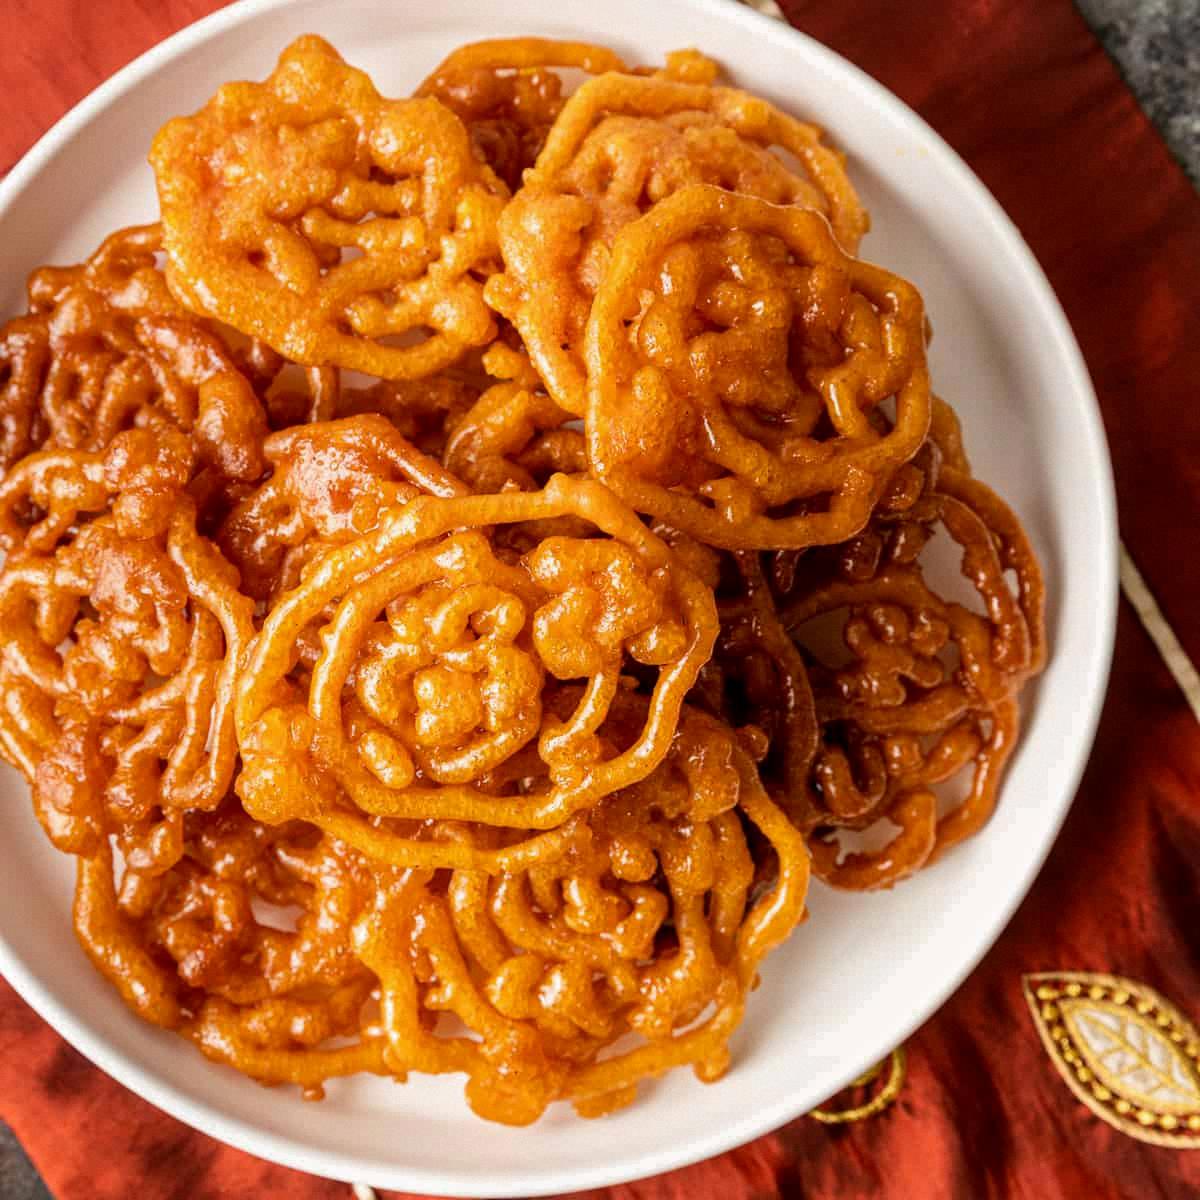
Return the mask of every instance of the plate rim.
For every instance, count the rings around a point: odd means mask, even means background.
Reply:
[[[1018,871],[1007,903],[985,917],[977,951],[911,1011],[896,1045],[908,1039],[962,985],[999,938],[1026,897],[1066,819],[1091,753],[1106,693],[1114,651],[1119,590],[1117,508],[1111,460],[1094,385],[1068,319],[1044,271],[1022,234],[991,192],[946,140],[900,98],[840,54],[786,23],[729,0],[672,0],[677,6],[698,10],[816,61],[883,109],[932,154],[987,220],[1021,272],[1023,289],[1046,320],[1046,331],[1073,390],[1087,402],[1084,434],[1100,471],[1094,482],[1101,533],[1095,573],[1109,583],[1095,599],[1098,650],[1096,661],[1083,665],[1087,711],[1065,775],[1068,784],[1057,814]],[[0,971],[18,994],[70,1045],[123,1086],[177,1120],[232,1147],[287,1167],[340,1181],[447,1196],[464,1196],[464,1179],[451,1168],[403,1167],[303,1145],[294,1138],[253,1126],[187,1094],[99,1036],[94,1036],[35,974],[0,932]],[[203,42],[263,14],[306,0],[238,0],[180,29],[129,62],[85,96],[47,130],[0,181],[0,224],[11,206],[67,141],[110,105],[163,66]],[[803,1114],[788,1094],[707,1134],[615,1166],[605,1162],[558,1170],[555,1176],[509,1170],[502,1185],[465,1181],[471,1195],[485,1200],[515,1195],[541,1196],[626,1183],[714,1157],[777,1128]],[[870,1062],[854,1060],[841,1074],[843,1087]]]

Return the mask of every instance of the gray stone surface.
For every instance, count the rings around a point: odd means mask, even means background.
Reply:
[[[1194,181],[1200,184],[1200,0],[1076,0],[1083,14],[1121,70],[1142,105]],[[50,1196],[7,1127],[0,1123],[0,1200],[50,1200]]]
[[[1194,182],[1200,185],[1200,0],[1077,0],[1079,8],[1123,73],[1134,93]]]
[[[50,1195],[9,1128],[0,1121],[0,1199],[5,1200],[51,1200]]]

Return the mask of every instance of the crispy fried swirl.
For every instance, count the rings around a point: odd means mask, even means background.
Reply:
[[[487,300],[518,328],[554,400],[581,417],[587,404],[583,343],[591,305],[607,275],[615,238],[625,226],[680,189],[704,183],[781,204],[797,204],[830,215],[838,238],[853,253],[865,227],[865,217],[837,155],[822,144],[818,132],[743,92],[666,77],[640,77],[610,73],[582,85],[565,107],[535,166],[499,221],[505,272],[488,280]],[[777,145],[800,163],[799,173],[770,150]]]
[[[632,1101],[639,1081],[689,1063],[702,1080],[718,1079],[729,1066],[728,1038],[739,1022],[761,958],[790,932],[802,915],[810,868],[802,836],[763,792],[752,765],[720,722],[685,711],[680,735],[666,759],[644,782],[613,793],[587,813],[588,835],[565,860],[498,874],[472,867],[399,869],[372,864],[344,844],[295,821],[267,827],[232,809],[188,819],[182,860],[152,879],[126,867],[118,889],[107,849],[80,864],[75,914],[87,952],[143,1017],[191,1036],[207,1055],[269,1083],[292,1082],[317,1095],[328,1078],[364,1070],[404,1076],[409,1072],[465,1074],[467,1100],[479,1115],[511,1124],[531,1123],[556,1099],[570,1099],[584,1115],[597,1115]],[[437,826],[446,843],[481,847],[495,840],[495,830]],[[756,890],[748,827],[767,849],[773,882]],[[293,931],[278,930],[255,916],[262,902],[296,911]],[[438,1016],[453,1014],[473,1036],[437,1031]],[[603,1053],[631,1033],[637,1041],[613,1056]]]
[[[742,551],[717,557],[710,552],[710,579],[717,592],[720,630],[713,657],[703,670],[697,699],[737,728],[741,743],[754,760],[767,790],[797,824],[804,828],[812,800],[812,770],[819,743],[819,726],[809,672],[802,653],[783,624],[761,553]],[[691,554],[706,550],[692,542]]]
[[[362,953],[380,978],[390,1059],[426,1071],[467,1073],[467,1101],[482,1116],[517,1124],[532,1122],[553,1098],[570,1098],[582,1115],[598,1115],[631,1102],[639,1080],[688,1063],[702,1080],[716,1079],[729,1067],[728,1036],[739,1023],[760,959],[792,929],[802,915],[809,868],[804,840],[764,794],[751,765],[722,726],[686,714],[674,750],[652,776],[605,799],[586,815],[591,837],[563,862],[503,873],[456,868],[443,892],[426,873],[411,872],[376,901],[378,908]],[[771,850],[774,884],[753,900],[754,874],[742,820],[756,829]],[[452,1013],[480,1038],[478,1042],[428,1031],[421,1010]],[[600,1054],[630,1032],[640,1043],[603,1059]]]
[[[225,519],[219,538],[222,549],[240,571],[243,591],[262,602],[295,585],[305,559],[334,543],[348,541],[374,528],[382,512],[422,494],[452,496],[465,493],[465,486],[399,434],[392,423],[376,412],[346,418],[301,425],[273,434],[264,441],[263,452],[273,469],[270,478],[244,498]]]
[[[588,323],[588,448],[591,471],[633,506],[711,545],[748,549],[836,543],[853,536],[865,525],[892,473],[917,453],[929,429],[931,404],[924,352],[924,315],[920,295],[913,286],[884,270],[844,255],[819,215],[702,185],[672,194],[620,233]],[[896,421],[884,430],[872,419],[873,409],[894,396]]]
[[[354,951],[353,924],[371,877],[366,862],[302,824],[267,827],[250,820],[233,804],[214,812],[187,815],[179,860],[162,873],[150,876],[125,861],[114,884],[114,862],[107,846],[79,862],[75,900],[76,926],[86,952],[141,1017],[190,1037],[210,1058],[233,1063],[265,1083],[296,1082],[316,1098],[328,1077],[359,1071],[386,1073],[383,1038],[368,1025],[366,1005],[376,981]],[[336,1037],[344,1043],[338,1050],[324,1045]]]
[[[33,783],[35,810],[55,845],[71,853],[91,853],[109,833],[150,842],[140,852],[169,860],[184,811],[216,807],[232,784],[237,754],[233,714],[235,689],[252,633],[250,600],[238,592],[236,572],[195,528],[194,507],[178,492],[156,526],[123,523],[120,504],[129,494],[109,495],[113,506],[57,545],[12,553],[0,574],[0,618],[6,638],[0,660],[0,752]]]
[[[467,126],[476,152],[514,192],[521,186],[524,169],[533,165],[565,101],[562,78],[555,70],[574,69],[593,74],[626,69],[620,58],[607,48],[582,43],[539,38],[492,39],[464,45],[452,52],[418,89],[416,95],[436,98],[458,115]]]
[[[385,100],[363,72],[350,68],[324,40],[308,35],[291,44],[266,82],[228,84],[197,114],[169,122],[157,135],[151,155],[159,191],[172,289],[189,305],[264,341],[297,363],[338,365],[394,380],[431,375],[495,335],[494,323],[482,297],[481,275],[497,254],[495,226],[507,189],[475,159],[466,130],[456,116],[433,98]]]
[[[31,275],[28,287],[29,313],[9,323],[0,334],[0,466],[9,467],[40,445],[102,453],[118,434],[133,427],[176,429],[191,436],[198,466],[208,466],[228,480],[251,481],[262,472],[261,441],[266,431],[264,412],[248,381],[240,374],[216,331],[184,310],[170,294],[157,262],[162,233],[157,225],[125,229],[112,234],[85,263],[70,267],[42,267]]]
[[[1019,690],[1045,661],[1044,594],[1040,568],[1021,525],[995,493],[963,470],[959,466],[939,465],[931,485],[910,506],[897,494],[897,511],[885,512],[827,575],[793,580],[781,617],[803,646],[822,623],[827,640],[831,621],[839,621],[844,662],[831,658],[825,645],[809,647],[812,679],[822,736],[814,767],[813,807],[805,823],[818,832],[812,844],[815,872],[833,885],[857,889],[890,886],[978,830],[992,813],[1004,767],[1015,746],[1020,724]],[[934,535],[958,549],[960,573],[976,597],[973,605],[946,599],[933,589],[917,555]],[[839,827],[866,830],[885,818],[901,828],[880,850],[842,854],[829,832]],[[940,803],[935,787],[950,784],[951,804]]]
[[[238,719],[245,765],[238,787],[248,811],[266,821],[302,816],[400,865],[416,865],[429,853],[417,840],[376,829],[366,817],[405,821],[459,820],[510,829],[552,831],[547,837],[494,853],[447,845],[438,852],[447,861],[502,863],[524,855],[560,853],[572,831],[561,828],[570,817],[651,772],[667,752],[684,695],[710,652],[716,624],[711,595],[636,518],[600,486],[556,475],[542,492],[454,499],[418,498],[382,518],[376,532],[316,559],[269,615],[241,684]],[[644,728],[629,747],[618,750],[606,739],[605,722],[630,662],[658,672]],[[504,550],[483,529],[566,516],[583,518],[603,537],[544,539],[524,555]],[[310,676],[299,689],[289,681],[309,637],[321,647]],[[542,697],[568,684],[581,693],[560,716]]]
[[[473,406],[452,422],[442,458],[447,468],[478,492],[498,492],[511,487],[534,491],[556,473],[579,475],[587,472],[586,446],[582,430],[571,426],[571,417],[548,396],[526,355],[499,342],[485,354],[483,362],[490,375],[500,380],[482,393]]]

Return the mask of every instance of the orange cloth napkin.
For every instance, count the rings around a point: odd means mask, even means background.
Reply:
[[[833,1126],[805,1117],[737,1151],[665,1176],[587,1194],[596,1200],[741,1199],[806,1196],[818,1200],[1010,1197],[1190,1197],[1200,1194],[1200,1156],[1185,1147],[1192,1098],[1200,1127],[1200,1075],[1188,1054],[1200,1015],[1200,727],[1130,607],[1123,603],[1111,689],[1092,761],[1063,834],[1027,901],[987,958],[956,996],[908,1042],[908,1071],[895,1103],[872,1117]],[[908,6],[885,0],[783,0],[791,22],[862,66],[920,112],[959,150],[1017,222],[1049,274],[1079,337],[1096,383],[1114,458],[1123,536],[1186,649],[1200,660],[1200,403],[1200,344],[1189,322],[1200,309],[1200,201],[1068,0],[932,0]],[[60,1200],[285,1195],[302,1200],[348,1195],[346,1187],[278,1168],[218,1144],[164,1116],[90,1066],[0,983],[0,1109]],[[0,168],[8,168],[53,119],[125,60],[216,5],[208,0],[108,0],[103,6],[46,0],[16,5],[30,19],[10,21],[0,48],[9,101],[0,133]],[[878,1081],[837,1100],[856,1105],[878,1094]]]

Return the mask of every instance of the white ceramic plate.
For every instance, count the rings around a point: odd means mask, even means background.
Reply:
[[[926,124],[870,79],[810,39],[723,0],[248,0],[181,32],[121,72],[62,120],[0,186],[0,313],[19,311],[25,274],[36,264],[77,261],[117,226],[152,219],[156,211],[146,151],[161,121],[199,106],[223,80],[266,75],[283,46],[301,32],[321,32],[390,94],[405,95],[450,48],[478,37],[529,33],[603,41],[634,61],[654,61],[683,43],[717,54],[738,81],[826,127],[844,149],[874,220],[863,253],[916,281],[938,332],[931,349],[935,383],[959,407],[977,471],[1007,495],[1031,532],[1048,574],[1051,663],[1030,698],[1028,728],[1009,771],[998,812],[982,834],[891,894],[852,896],[813,888],[810,921],[768,961],[734,1048],[734,1069],[716,1086],[701,1086],[684,1070],[645,1088],[636,1105],[601,1121],[582,1121],[561,1105],[531,1129],[512,1130],[480,1122],[464,1106],[460,1078],[417,1079],[403,1087],[373,1079],[334,1084],[324,1104],[305,1104],[293,1090],[265,1090],[136,1020],[92,970],[72,937],[69,912],[71,864],[49,848],[29,810],[24,783],[7,770],[0,781],[0,969],[31,1005],[83,1053],[138,1094],[198,1129],[260,1156],[325,1176],[435,1194],[502,1196],[568,1191],[641,1177],[710,1156],[776,1127],[817,1104],[906,1037],[940,1005],[986,952],[1026,892],[1065,816],[1093,737],[1112,648],[1116,593],[1114,504],[1109,462],[1091,385],[1064,316],[1026,245],[982,185]]]

